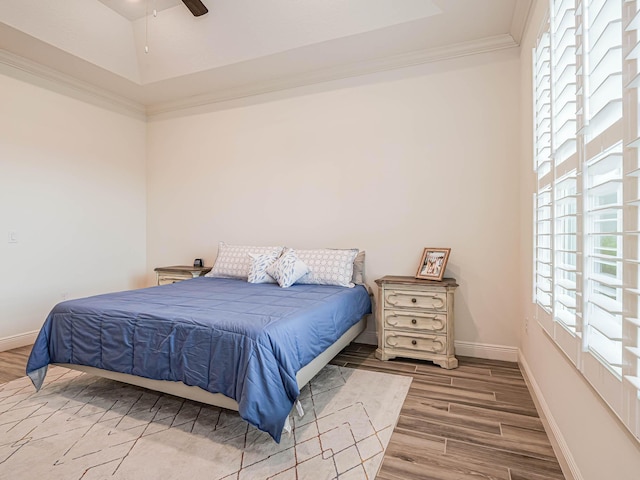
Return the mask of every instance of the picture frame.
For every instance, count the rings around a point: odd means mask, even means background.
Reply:
[[[451,248],[430,248],[428,247],[424,249],[422,256],[415,278],[440,281],[443,277],[451,250]]]

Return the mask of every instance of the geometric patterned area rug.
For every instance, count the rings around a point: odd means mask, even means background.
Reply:
[[[292,433],[283,433],[281,443],[277,445],[269,435],[248,424],[235,412],[152,391],[56,366],[50,366],[45,383],[40,392],[35,392],[29,378],[25,377],[0,385],[0,479],[90,480],[99,479],[121,480],[202,479],[273,480],[375,479],[412,379],[407,377],[327,365],[302,391],[300,399],[305,412],[301,419],[294,409],[291,415]]]

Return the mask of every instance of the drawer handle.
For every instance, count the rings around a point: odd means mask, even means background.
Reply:
[[[411,323],[414,325],[418,324],[417,323],[417,318],[416,320],[415,318],[411,320]]]
[[[417,299],[416,298],[412,298],[411,301],[412,303],[416,303],[417,301]]]
[[[411,342],[413,346],[414,344],[414,346],[417,345],[417,341],[416,340],[412,340]]]

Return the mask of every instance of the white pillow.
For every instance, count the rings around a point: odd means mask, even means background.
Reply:
[[[211,271],[204,276],[208,277],[241,278],[247,280],[251,264],[251,258],[248,253],[259,254],[275,254],[279,256],[283,249],[281,246],[273,247],[238,245],[229,245],[221,241],[219,245],[218,255]]]
[[[248,277],[248,283],[277,283],[267,272],[267,268],[277,261],[279,254],[274,253],[262,254],[258,254],[248,253],[249,257],[251,258],[251,262]]]
[[[278,258],[276,262],[267,267],[266,272],[276,280],[280,287],[285,288],[289,287],[309,272],[309,267],[297,257],[295,251],[291,249],[285,249],[285,252]]]
[[[355,287],[352,281],[354,265],[354,261],[358,253],[358,249],[316,249],[312,250],[296,250],[297,257],[309,266],[310,272],[298,281],[298,283],[328,285],[335,285],[349,287]]]

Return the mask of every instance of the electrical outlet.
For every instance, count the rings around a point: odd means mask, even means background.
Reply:
[[[529,316],[525,317],[524,325],[525,333],[529,334],[528,333],[528,328],[529,320]]]
[[[18,235],[16,231],[9,231],[8,234],[8,243],[18,243]]]

